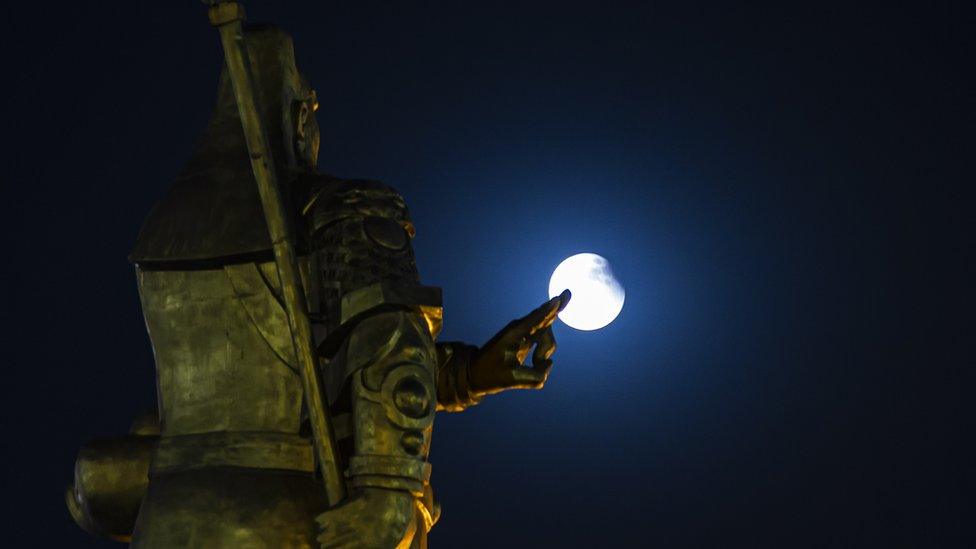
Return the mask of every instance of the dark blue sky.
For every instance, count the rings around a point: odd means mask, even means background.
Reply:
[[[963,547],[972,542],[973,426],[966,405],[972,393],[972,205],[963,189],[973,181],[973,16],[958,3],[931,8],[873,10],[844,3],[752,8],[684,2],[602,5],[560,2],[423,3],[250,1],[251,19],[275,22],[294,34],[300,67],[319,92],[323,172],[384,180],[405,194],[419,230],[415,245],[423,282],[445,289],[445,338],[482,343],[507,322],[543,302],[551,269],[569,254],[592,250],[609,258],[628,293],[624,310],[611,327],[583,333],[558,324],[556,367],[545,391],[499,395],[464,413],[437,417],[432,480],[445,514],[430,538],[434,547]],[[127,256],[143,217],[173,179],[209,115],[221,59],[219,44],[199,2],[35,4],[3,8],[5,157],[8,353],[5,405],[7,494],[19,511],[8,525],[33,546],[102,546],[72,524],[61,500],[78,446],[90,436],[125,432],[132,416],[154,405],[152,357]]]

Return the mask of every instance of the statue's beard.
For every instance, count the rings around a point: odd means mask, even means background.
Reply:
[[[307,138],[296,140],[296,156],[299,162],[305,167],[313,170],[317,168],[320,141],[317,133],[310,133]]]

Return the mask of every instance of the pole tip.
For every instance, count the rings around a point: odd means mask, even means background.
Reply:
[[[213,26],[219,26],[236,21],[245,19],[245,11],[243,7],[240,3],[232,1],[224,1],[204,0],[209,6],[208,15],[210,22]]]

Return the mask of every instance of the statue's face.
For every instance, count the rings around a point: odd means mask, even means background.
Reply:
[[[296,111],[294,119],[296,124],[295,133],[297,138],[295,143],[297,159],[308,167],[315,168],[317,164],[320,142],[320,135],[315,113],[318,109],[318,104],[315,92],[312,89],[305,100],[296,101]]]

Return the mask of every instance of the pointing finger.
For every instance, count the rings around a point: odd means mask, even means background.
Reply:
[[[519,323],[519,327],[526,335],[530,336],[541,330],[549,327],[554,321],[559,311],[563,309],[568,302],[571,296],[570,290],[566,290],[558,296],[551,299],[521,319]]]
[[[565,309],[571,299],[572,295],[571,291],[569,289],[565,289],[558,297],[560,301],[560,305],[558,311],[559,312]]]

